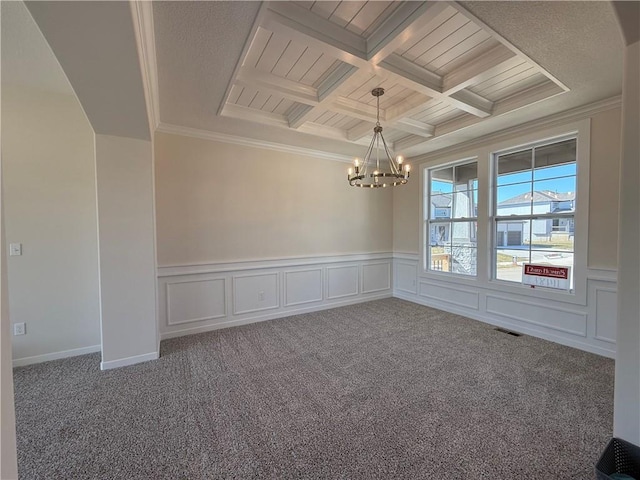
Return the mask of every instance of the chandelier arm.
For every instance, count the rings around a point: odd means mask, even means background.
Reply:
[[[392,173],[393,173],[397,175],[399,174],[398,168],[397,170],[393,157],[390,152],[382,133],[380,133],[380,137],[382,138],[383,146],[389,162],[390,168]]]
[[[380,171],[380,139],[381,133],[377,133],[375,134],[376,142],[376,170]]]
[[[366,175],[368,166],[375,142],[376,135],[374,132],[374,136],[371,141],[367,151],[364,158],[363,159],[363,166],[362,175]]]

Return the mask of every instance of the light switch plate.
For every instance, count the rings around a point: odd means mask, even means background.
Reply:
[[[22,254],[22,244],[20,243],[11,243],[10,246],[10,256],[21,256]]]

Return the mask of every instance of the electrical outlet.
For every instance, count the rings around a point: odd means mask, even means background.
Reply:
[[[21,256],[22,254],[22,244],[20,243],[11,243],[10,246],[10,256]]]
[[[23,321],[22,323],[14,323],[14,334],[15,336],[24,335],[26,334],[26,325]]]
[[[265,299],[264,291],[260,291],[258,294],[258,300],[260,301],[264,301]]]

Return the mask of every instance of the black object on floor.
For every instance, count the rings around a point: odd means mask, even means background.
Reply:
[[[596,466],[597,480],[608,480],[615,479],[611,475],[616,473],[628,475],[637,480],[640,480],[640,447],[618,438],[612,438],[603,453]]]

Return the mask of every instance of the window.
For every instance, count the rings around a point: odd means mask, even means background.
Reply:
[[[425,212],[427,217],[426,232],[427,270],[445,272],[474,276],[477,274],[477,210],[478,185],[477,162],[473,161],[430,170],[427,178],[428,186],[428,194]]]
[[[494,279],[522,282],[522,263],[529,263],[574,267],[574,223],[576,199],[576,138],[568,138],[554,143],[538,144],[527,148],[494,155]],[[573,277],[571,283],[573,289]]]

